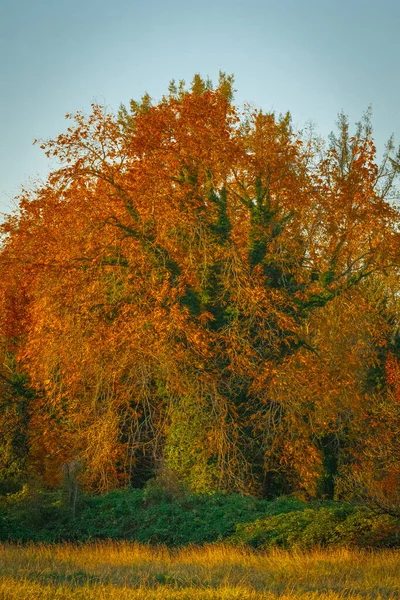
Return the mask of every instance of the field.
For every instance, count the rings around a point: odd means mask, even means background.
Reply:
[[[262,553],[221,544],[172,550],[162,547],[154,548],[123,542],[102,542],[82,545],[35,545],[21,546],[3,543],[0,547],[0,600],[68,600],[90,600],[94,599],[129,600],[287,600],[294,598],[298,600],[380,600],[400,599],[400,551],[367,552],[342,549],[329,551],[320,550],[307,553],[294,551],[273,551]]]

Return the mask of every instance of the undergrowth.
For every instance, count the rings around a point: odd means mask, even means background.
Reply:
[[[65,541],[82,542],[93,540],[126,540],[149,544],[164,544],[171,547],[198,545],[229,540],[233,544],[262,549],[277,547],[288,549],[339,546],[369,548],[388,548],[400,546],[400,521],[386,515],[379,515],[366,508],[332,502],[319,502],[307,503],[288,497],[269,501],[232,494],[194,495],[187,493],[171,496],[153,486],[149,486],[144,490],[132,489],[115,491],[102,495],[80,495],[75,507],[70,506],[61,491],[23,488],[20,492],[0,497],[0,540],[11,542],[43,542],[52,543]]]

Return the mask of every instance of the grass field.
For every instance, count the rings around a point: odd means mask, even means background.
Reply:
[[[96,599],[111,600],[270,600],[278,599],[317,600],[356,600],[400,600],[400,551],[381,551],[376,553],[346,550],[302,552],[275,551],[263,553],[221,545],[188,548],[172,551],[162,547],[157,548],[122,542],[103,542],[83,545],[35,545],[23,546],[4,544],[0,546],[0,600]]]

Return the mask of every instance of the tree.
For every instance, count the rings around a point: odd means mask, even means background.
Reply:
[[[135,480],[141,461],[167,459],[172,467],[195,487],[191,473],[195,460],[205,488],[256,491],[286,462],[287,482],[313,493],[321,468],[321,451],[306,429],[311,416],[324,412],[317,394],[311,411],[304,399],[296,401],[289,371],[297,363],[318,390],[322,369],[317,359],[324,314],[334,319],[328,308],[358,294],[364,280],[398,268],[398,213],[376,188],[378,175],[370,129],[363,127],[350,139],[343,121],[340,144],[335,141],[320,159],[292,130],[289,115],[280,118],[255,110],[242,116],[232,103],[232,79],[222,74],[217,88],[195,76],[191,91],[171,85],[170,94],[154,106],[148,96],[111,116],[96,104],[88,118],[79,112],[65,134],[41,146],[61,163],[42,187],[21,196],[19,212],[3,224],[4,241],[1,254],[3,334],[7,336],[10,322],[16,342],[18,364],[25,369],[37,394],[30,422],[31,458],[49,481],[56,481],[65,462],[75,461],[82,465],[81,477],[86,485],[101,489]],[[290,402],[278,392],[282,380],[291,392]],[[332,431],[319,420],[315,438]]]

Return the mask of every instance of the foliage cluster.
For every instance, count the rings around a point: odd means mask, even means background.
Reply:
[[[236,533],[231,539],[237,543],[247,544],[255,548],[264,549],[277,547],[289,549],[290,548],[309,549],[317,547],[341,546],[350,547],[398,547],[400,543],[400,522],[387,515],[379,515],[366,508],[357,508],[351,505],[333,505],[329,507],[305,508],[300,511],[295,510],[289,514],[280,514],[262,519],[250,524],[238,525]]]
[[[86,495],[80,498],[74,514],[59,492],[25,491],[7,497],[2,500],[0,523],[0,541],[45,542],[103,540],[130,540],[148,544],[164,544],[171,546],[201,545],[213,542],[228,540],[234,544],[251,546],[258,549],[277,548],[309,548],[335,546],[382,548],[400,546],[400,521],[387,515],[378,515],[368,509],[340,503],[307,503],[291,498],[281,498],[274,501],[260,500],[246,496],[222,494],[202,495],[185,494],[178,497],[169,496],[159,489],[155,494],[155,486],[150,486],[144,490],[114,491],[104,495]]]
[[[293,510],[304,505],[300,501],[288,500],[269,502],[245,496],[220,494],[198,495],[180,492],[179,496],[172,495],[152,482],[144,490],[132,489],[128,491],[116,490],[103,495],[84,495],[79,498],[74,514],[60,491],[30,490],[26,487],[20,492],[4,497],[1,503],[0,540],[18,541],[52,542],[64,540],[117,539],[128,539],[146,543],[175,545],[200,544],[226,539],[234,533],[237,523],[252,521],[264,515]]]
[[[74,507],[80,488],[101,492],[128,485],[140,488],[163,466],[195,493],[236,492],[268,498],[296,493],[299,498],[357,498],[388,514],[400,514],[400,384],[399,287],[400,245],[399,212],[393,201],[394,180],[400,165],[391,142],[379,167],[368,116],[351,133],[347,119],[340,115],[338,131],[327,143],[293,130],[289,115],[279,116],[248,108],[241,112],[232,101],[232,78],[222,74],[217,89],[196,75],[190,89],[172,84],[168,95],[154,105],[148,96],[113,115],[95,104],[90,115],[77,114],[64,134],[40,145],[57,164],[46,182],[20,195],[18,210],[3,222],[0,255],[0,459],[6,492],[15,490],[16,482],[34,476],[53,486],[63,486]]]

